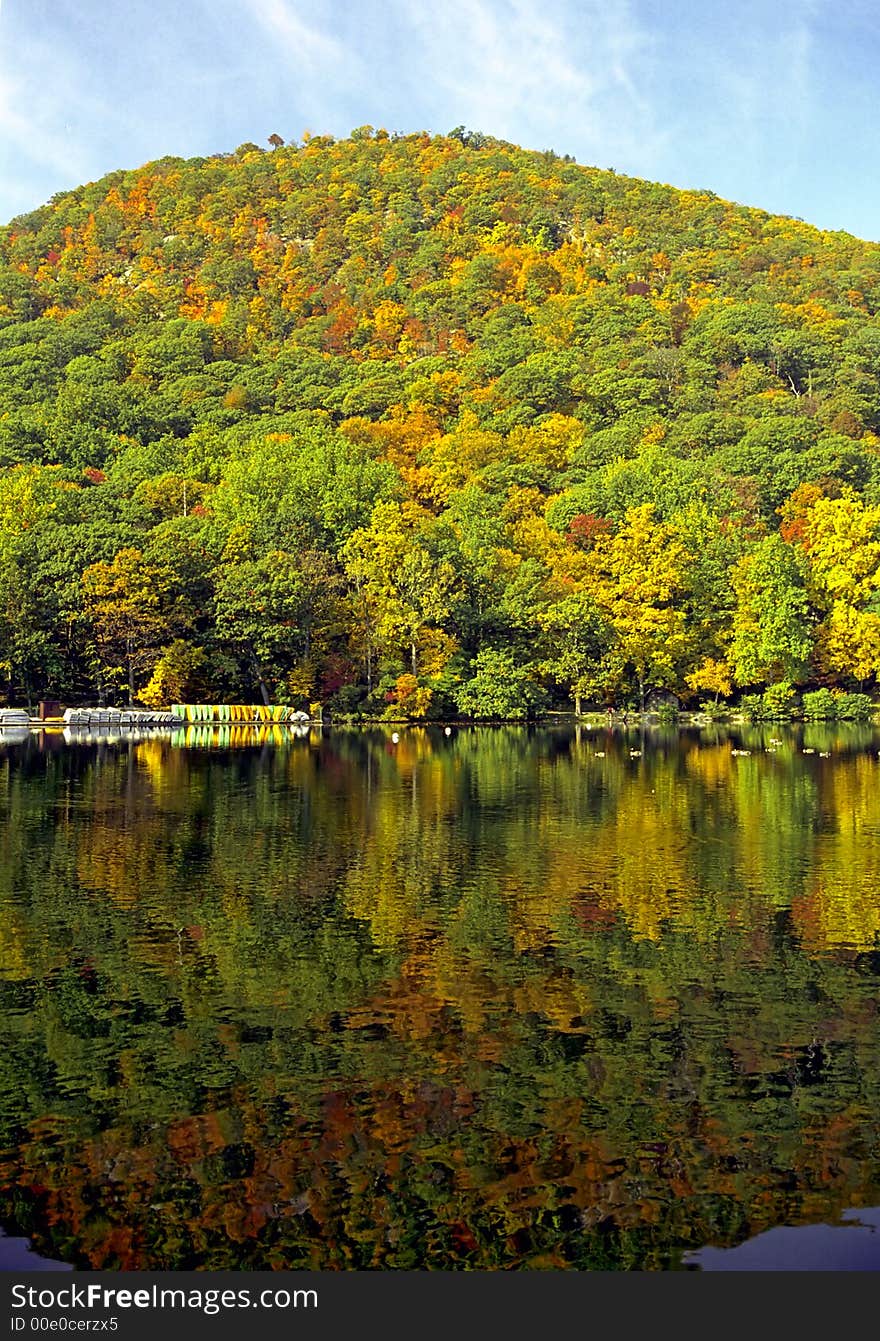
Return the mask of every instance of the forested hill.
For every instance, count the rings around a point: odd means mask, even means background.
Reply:
[[[364,127],[339,143],[329,138],[186,161],[169,158],[63,194],[2,230],[0,282],[0,679],[8,702],[43,695],[75,700],[330,701],[338,708],[409,715],[512,715],[550,704],[636,702],[650,689],[670,689],[689,702],[767,692],[781,702],[802,688],[874,689],[880,660],[880,247],[695,192],[681,192],[468,133],[396,137]]]

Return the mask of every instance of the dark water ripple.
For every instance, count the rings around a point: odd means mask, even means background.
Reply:
[[[396,745],[385,731],[221,739],[215,735],[69,746],[48,736],[0,750],[0,1221],[46,1258],[93,1268],[235,1267],[664,1269],[719,1265],[709,1251],[754,1242],[765,1266],[786,1264],[782,1228],[826,1225],[844,1259],[847,1212],[880,1202],[880,759],[869,730],[783,732],[624,735],[556,730],[403,730]],[[872,1220],[849,1255],[857,1266]]]

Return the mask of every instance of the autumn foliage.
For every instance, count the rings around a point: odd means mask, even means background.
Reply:
[[[276,702],[329,693],[339,711],[490,714],[477,660],[488,653],[523,677],[529,704],[636,703],[656,689],[695,699],[787,682],[873,689],[879,669],[880,247],[718,199],[619,176],[469,132],[396,136],[364,126],[343,142],[322,136],[188,161],[169,158],[64,193],[0,231],[0,651],[7,697],[142,698],[173,682],[161,668],[171,655],[182,692],[242,702],[262,692]]]

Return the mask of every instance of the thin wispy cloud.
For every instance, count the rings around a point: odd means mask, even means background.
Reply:
[[[244,0],[245,11],[274,39],[281,43],[290,56],[320,64],[350,58],[350,54],[331,36],[310,25],[296,6],[288,0]]]
[[[76,119],[78,107],[85,107],[90,118],[98,110],[94,99],[83,94],[81,76],[75,63],[56,57],[39,41],[17,46],[14,53],[0,31],[0,182],[14,208],[27,209],[40,202],[33,199],[27,187],[28,180],[34,173],[43,174],[57,183],[56,190],[80,181],[88,169],[88,155],[70,132],[71,121]],[[52,68],[53,78],[49,87],[34,78],[33,72]]]
[[[772,24],[767,24],[762,0],[747,0],[714,22],[695,22],[689,30],[687,49],[673,49],[669,33],[661,41],[651,100],[664,116],[668,132],[665,151],[658,158],[658,169],[677,186],[709,187],[721,195],[782,212],[802,213],[787,203],[790,190],[808,169],[807,157],[816,116],[815,76],[816,52],[815,20],[822,8],[822,0],[779,0]],[[681,174],[685,163],[690,167],[690,181]]]
[[[651,40],[638,21],[628,0],[588,1],[574,6],[553,0],[503,0],[449,0],[435,11],[397,3],[395,17],[411,19],[416,48],[434,73],[433,102],[456,108],[478,128],[538,147],[586,146],[605,163],[615,154],[662,133],[648,121],[648,103],[639,91],[643,81],[641,66],[650,53]]]

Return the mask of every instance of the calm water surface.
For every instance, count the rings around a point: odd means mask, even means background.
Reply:
[[[853,1223],[853,1209],[880,1206],[880,737],[866,729],[778,731],[613,736],[565,730],[404,730],[396,746],[384,730],[290,737],[192,730],[187,737],[72,745],[48,736],[0,748],[0,1223],[46,1258],[91,1268],[675,1268],[783,1226]]]

